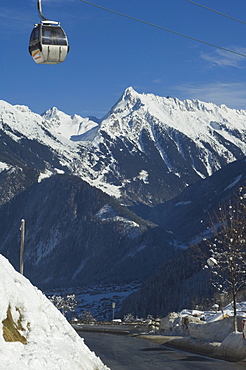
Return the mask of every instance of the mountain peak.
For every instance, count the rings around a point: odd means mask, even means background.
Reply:
[[[0,109],[2,112],[7,111],[13,111],[17,110],[23,113],[26,113],[31,112],[30,108],[28,106],[19,104],[17,105],[12,105],[12,104],[7,102],[3,100],[0,100]]]
[[[122,98],[130,97],[131,96],[135,96],[136,94],[139,95],[134,89],[133,87],[129,86],[130,87],[126,88],[122,96]]]
[[[45,118],[46,119],[59,119],[61,114],[65,114],[64,113],[60,111],[57,107],[53,107],[44,112],[41,116]]]
[[[126,88],[119,100],[104,118],[99,121],[81,117],[77,115],[70,116],[54,107],[45,112],[42,117],[36,114],[24,113],[12,106],[0,102],[0,115],[5,133],[17,142],[22,137],[39,142],[56,152],[57,159],[56,168],[66,167],[68,172],[74,173],[97,187],[103,188],[105,192],[124,196],[129,191],[140,202],[138,183],[144,188],[141,200],[147,204],[156,202],[154,195],[150,200],[150,185],[152,181],[158,189],[158,197],[165,200],[173,196],[186,185],[208,176],[226,164],[241,158],[246,155],[245,144],[245,121],[246,111],[238,111],[197,100],[186,100],[182,101],[176,98],[158,96],[151,93],[139,93],[131,86]],[[162,184],[169,184],[165,195],[162,189]],[[141,175],[144,169],[148,183]],[[12,109],[14,114],[8,114],[8,109]],[[30,159],[27,150],[28,164]],[[42,160],[47,163],[45,156]],[[40,159],[40,154],[36,157]]]
[[[27,106],[25,105],[15,105],[14,107],[18,110],[22,112],[23,113],[32,113],[31,109]]]

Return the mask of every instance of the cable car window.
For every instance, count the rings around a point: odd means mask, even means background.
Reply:
[[[67,45],[67,39],[65,34],[63,30],[59,27],[43,26],[42,29],[42,43],[46,45]]]
[[[30,37],[30,41],[31,43],[39,41],[39,27],[35,27],[37,28],[34,28],[32,32]]]

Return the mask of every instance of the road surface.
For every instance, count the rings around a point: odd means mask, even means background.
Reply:
[[[245,363],[231,363],[198,355],[183,351],[174,349],[160,345],[144,339],[123,335],[111,334],[107,333],[85,332],[81,331],[77,333],[84,339],[86,345],[101,358],[104,364],[108,366],[112,370],[170,370],[176,369],[177,370],[207,370],[211,369],[216,370],[241,370],[246,369]]]

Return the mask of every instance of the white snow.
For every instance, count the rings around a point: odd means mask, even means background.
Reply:
[[[97,212],[97,216],[102,220],[111,220],[116,217],[116,213],[110,204],[106,204]]]
[[[185,201],[181,202],[177,202],[175,205],[175,206],[179,206],[188,205],[192,203],[191,201]]]
[[[139,228],[139,224],[125,217],[124,217],[117,215],[113,208],[110,205],[106,204],[98,211],[96,215],[103,221],[105,222],[110,221],[118,222],[122,224],[122,231],[123,231],[127,234],[129,238],[133,239],[138,236]]]
[[[243,175],[239,175],[236,179],[235,177],[235,180],[229,185],[223,190],[225,191],[231,189],[233,187],[241,180],[242,176]]]
[[[45,172],[41,172],[38,178],[38,182],[40,183],[43,179],[48,178],[51,176],[52,176],[52,172],[48,170],[43,171]]]
[[[0,336],[0,369],[3,370],[75,370],[99,370],[108,369],[95,354],[91,352],[64,317],[53,305],[43,293],[33,286],[26,278],[15,271],[6,258],[0,255],[0,321],[2,325]],[[5,341],[5,337],[3,333],[3,322],[7,317],[7,312],[11,312],[15,328],[26,340],[26,345],[18,341]]]
[[[235,358],[236,359],[242,360],[246,361],[246,340],[242,338],[242,333],[238,332],[231,332],[221,344],[220,348],[220,352],[226,359],[228,356],[229,352],[230,356]]]
[[[188,317],[191,319],[189,323],[189,331],[191,335],[200,339],[213,340],[218,340],[219,337],[221,341],[229,334],[233,331],[233,317],[234,313],[233,308],[233,304],[231,303],[221,309],[222,310],[216,310],[204,311],[188,309],[184,309],[178,313],[171,313],[167,317],[163,319],[162,328],[165,331],[170,330],[174,335],[183,334],[183,318]],[[237,302],[237,315],[241,327],[242,318],[246,318],[246,302]]]
[[[185,159],[189,154],[184,145],[185,138],[189,139],[198,150],[197,160],[189,158],[195,172],[202,178],[210,175],[221,167],[219,158],[223,157],[227,164],[236,159],[230,150],[230,145],[223,145],[223,139],[235,146],[246,155],[245,139],[246,135],[246,111],[231,109],[226,107],[194,100],[181,101],[175,98],[166,98],[157,96],[153,94],[139,94],[131,87],[126,89],[122,97],[100,123],[88,118],[84,118],[78,115],[67,115],[56,108],[52,108],[41,115],[32,112],[28,107],[18,105],[14,106],[4,101],[0,101],[0,127],[9,137],[18,142],[22,139],[36,140],[41,144],[49,147],[62,166],[72,173],[112,196],[120,198],[126,179],[119,176],[122,185],[111,184],[106,180],[111,173],[117,176],[117,164],[105,142],[105,133],[113,139],[121,139],[131,143],[129,147],[129,153],[134,156],[137,151],[146,153],[147,147],[142,137],[143,131],[152,142],[170,172],[174,172],[177,176],[181,176],[172,160],[171,155],[165,140],[166,137]],[[128,180],[133,181],[139,179],[148,185],[148,171],[138,169],[138,175]],[[206,169],[203,174],[196,166],[198,162],[203,164]],[[56,169],[48,167],[49,171],[57,173]],[[49,173],[47,173],[39,177],[39,182]],[[102,152],[102,146],[106,152]],[[217,138],[219,134],[222,139]]]
[[[0,172],[1,172],[8,169],[9,167],[9,165],[5,163],[0,161]]]
[[[238,147],[246,154],[245,139],[244,141],[246,128],[245,121],[246,111],[240,110],[230,109],[224,106],[218,106],[212,103],[207,103],[196,100],[189,100],[181,101],[175,98],[166,98],[157,96],[153,94],[139,94],[130,87],[125,92],[122,98],[113,108],[107,117],[102,121],[100,129],[108,132],[112,137],[117,136],[128,136],[138,149],[144,151],[144,146],[141,142],[141,133],[143,129],[148,132],[150,138],[155,140],[156,147],[167,164],[169,169],[172,170],[170,163],[164,149],[161,149],[158,140],[158,136],[155,132],[154,125],[158,126],[160,132],[164,130],[173,140],[172,133],[174,129],[191,139],[201,150],[201,154],[204,158],[204,163],[207,168],[207,172],[210,176],[216,167],[219,169],[218,164],[212,160],[212,152],[207,148],[206,143],[219,154],[227,158],[228,163],[236,159],[226,147],[221,144],[215,134],[219,130],[220,135]],[[183,151],[177,136],[175,143],[182,156],[184,156]],[[231,132],[241,132],[243,137],[239,138]]]
[[[241,329],[243,328],[242,321],[246,319],[246,302],[241,302],[237,304],[237,318],[239,330],[238,332],[234,332],[234,326],[233,307],[232,303],[229,304],[221,310],[211,311],[203,311],[187,309],[183,309],[180,313],[173,312],[161,320],[160,329],[160,334],[164,335],[179,336],[183,338],[171,340],[175,346],[192,350],[197,350],[201,353],[210,355],[214,354],[230,361],[246,361],[246,328],[244,325],[244,337]]]
[[[71,116],[64,113],[65,112],[59,111],[55,106],[45,112],[42,116],[44,120],[44,125],[46,126],[54,132],[66,138],[71,140],[78,141],[80,136],[84,134],[94,128],[98,126],[98,124],[88,118],[83,118],[76,114]]]
[[[134,177],[133,180],[138,179],[143,181],[143,183],[147,184],[149,183],[148,179],[149,175],[147,171],[145,170],[141,170],[138,175],[139,176]]]

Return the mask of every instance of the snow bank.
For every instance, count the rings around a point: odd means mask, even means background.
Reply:
[[[188,336],[190,335],[198,339],[222,342],[230,333],[234,331],[234,319],[233,317],[234,313],[233,304],[231,302],[220,311],[204,311],[185,309],[178,313],[173,312],[171,313],[161,320],[160,331],[165,335],[175,335]],[[238,330],[242,332],[242,320],[246,318],[246,302],[237,302],[237,312]]]
[[[165,318],[161,319],[160,326],[160,332],[165,335],[178,336],[188,336],[190,335],[189,328],[188,330],[189,325],[186,325],[183,320],[185,316],[182,315],[174,312],[173,312],[168,315]],[[196,317],[194,317],[190,315],[188,318],[187,324],[190,324],[191,322],[196,323],[201,323],[201,322],[200,318]]]
[[[198,324],[190,323],[188,327],[190,335],[196,338],[211,341],[216,341],[221,342],[227,337],[234,331],[234,318],[232,317],[228,317],[223,319],[211,322],[200,324],[201,323]],[[240,331],[242,327],[242,318],[238,316],[238,327]],[[242,332],[241,334],[240,332],[241,336],[242,338]]]
[[[168,316],[161,320],[160,331],[161,334],[173,336],[173,338],[168,342],[171,346],[188,350],[196,351],[205,355],[218,357],[230,361],[246,361],[246,339],[243,338],[242,327],[242,321],[246,319],[246,302],[237,303],[237,311],[238,329],[241,332],[234,332],[234,326],[233,307],[232,302],[222,309],[224,311],[201,311],[185,309],[178,313],[172,312]],[[246,335],[246,330],[244,325],[244,332]],[[174,336],[181,336],[178,338]]]
[[[0,370],[66,370],[70,369],[77,370],[97,370],[108,369],[95,354],[91,352],[60,312],[58,311],[48,299],[24,277],[14,270],[6,258],[0,255],[0,321],[2,325],[2,329],[0,333]]]
[[[246,362],[246,339],[243,339],[242,334],[243,333],[237,332],[232,332],[221,344],[220,349],[220,353],[226,360],[229,356],[229,358],[234,360],[235,361],[240,361],[245,360]]]

